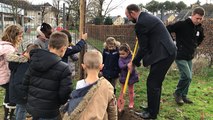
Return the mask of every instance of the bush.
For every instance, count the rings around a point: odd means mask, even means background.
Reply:
[[[100,25],[104,22],[103,21],[101,17],[98,17],[94,18],[94,24],[96,25]]]
[[[113,23],[112,24],[112,20],[109,16],[105,18],[104,25],[112,25]]]
[[[193,74],[205,76],[208,74],[205,72],[204,73],[204,69],[208,66],[208,62],[205,58],[201,57],[197,58],[199,59],[193,59],[193,68],[192,66],[193,70]]]

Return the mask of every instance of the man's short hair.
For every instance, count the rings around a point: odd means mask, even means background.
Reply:
[[[199,14],[197,15],[204,16],[205,14],[205,10],[201,7],[198,7],[194,8],[194,9],[192,13],[192,15]]]
[[[128,5],[126,9],[127,9],[128,12],[135,11],[135,12],[139,12],[140,10],[139,6],[135,4],[131,4],[129,5]]]
[[[57,49],[59,49],[64,46],[68,46],[68,38],[66,34],[61,32],[55,32],[51,34],[49,42],[49,47]]]
[[[103,59],[102,55],[99,51],[95,50],[91,50],[87,52],[84,54],[84,60],[83,58],[84,65],[85,65],[87,69],[99,69],[99,67],[102,63]]]

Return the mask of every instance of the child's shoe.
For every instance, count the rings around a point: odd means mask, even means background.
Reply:
[[[129,98],[129,109],[132,109],[134,106],[134,99],[133,95],[130,95]]]
[[[131,110],[134,106],[134,93],[130,93],[129,96],[129,107]]]
[[[134,105],[129,104],[129,109],[133,109],[134,107]]]

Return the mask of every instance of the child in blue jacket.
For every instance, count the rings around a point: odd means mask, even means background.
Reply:
[[[120,71],[118,63],[119,57],[119,52],[118,48],[120,44],[120,42],[116,41],[115,38],[111,37],[108,37],[106,40],[105,44],[104,42],[104,47],[105,47],[102,54],[103,54],[103,62],[104,66],[102,70],[102,75],[111,83],[114,88],[114,93],[116,93],[116,83],[117,79],[119,76]]]

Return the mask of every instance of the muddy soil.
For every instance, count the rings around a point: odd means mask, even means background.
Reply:
[[[130,110],[127,108],[128,109],[124,109],[121,113],[118,113],[118,120],[144,120],[139,116],[135,115],[134,111],[135,112],[134,110]]]

